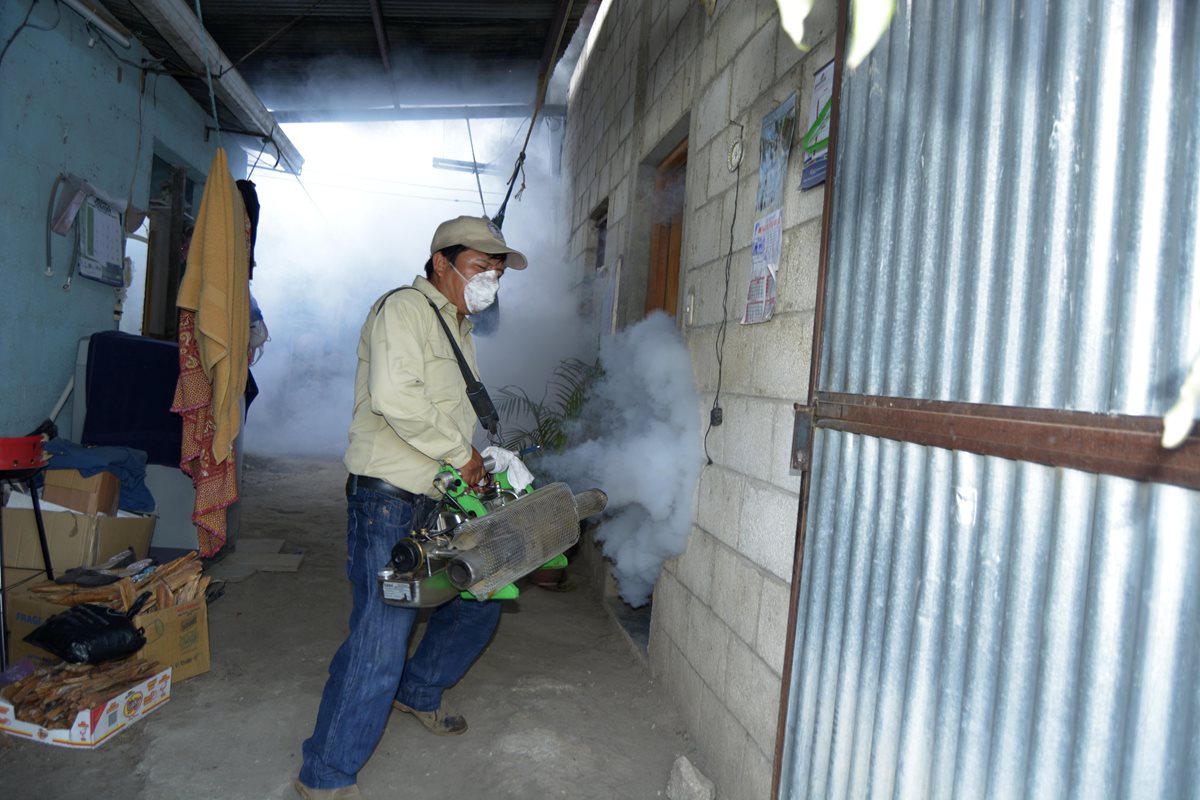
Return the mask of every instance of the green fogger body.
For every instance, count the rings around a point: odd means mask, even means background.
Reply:
[[[514,581],[541,567],[566,566],[565,551],[578,541],[581,520],[603,510],[608,498],[599,488],[573,494],[565,483],[553,483],[534,491],[532,485],[513,488],[505,471],[493,472],[493,483],[481,491],[468,486],[454,467],[443,465],[433,484],[444,495],[433,529],[423,529],[400,541],[393,550],[391,562],[377,574],[384,603],[405,607],[435,607],[459,596],[471,599],[514,599],[519,595]],[[485,461],[489,472],[495,465]]]

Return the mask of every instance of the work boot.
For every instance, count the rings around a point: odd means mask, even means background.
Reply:
[[[364,800],[364,799],[356,784],[332,789],[319,789],[306,786],[298,778],[293,785],[298,795],[306,800]]]
[[[437,735],[459,735],[465,732],[468,726],[463,717],[449,709],[444,700],[440,708],[430,711],[418,711],[395,700],[392,707],[415,716],[428,730]]]

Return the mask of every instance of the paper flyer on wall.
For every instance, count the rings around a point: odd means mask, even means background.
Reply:
[[[756,213],[760,214],[782,207],[785,180],[796,118],[796,94],[792,95],[763,119],[760,150],[759,185],[755,208]]]
[[[759,184],[755,208],[758,217],[755,221],[752,243],[751,270],[746,303],[742,319],[743,324],[765,322],[773,316],[776,298],[775,275],[780,262],[782,231],[782,210],[787,169],[796,118],[796,96],[793,92],[782,104],[763,118],[760,149]]]
[[[77,270],[80,275],[115,287],[124,286],[123,247],[120,213],[107,203],[97,197],[87,197],[77,219],[78,237],[78,255]]]
[[[782,245],[782,209],[778,209],[755,221],[751,252],[751,273],[746,304],[742,320],[743,325],[768,321],[772,318],[776,302],[776,276],[781,259]]]
[[[805,191],[821,184],[826,180],[828,161],[828,145],[833,86],[834,64],[832,60],[814,74],[814,85],[811,111],[809,118],[809,127],[802,140],[803,166],[800,189]]]

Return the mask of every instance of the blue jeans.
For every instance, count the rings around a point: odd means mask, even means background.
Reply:
[[[412,531],[414,515],[424,519],[435,502],[421,497],[414,504],[367,489],[360,489],[348,500],[347,573],[352,585],[353,602],[348,635],[331,662],[312,737],[304,742],[300,781],[312,788],[331,789],[353,784],[384,732],[393,699],[422,712],[439,708],[443,690],[459,680],[487,645],[499,621],[500,602],[455,599],[433,611],[417,651],[406,663],[407,645],[419,610],[384,605],[375,574],[389,562],[393,546]]]

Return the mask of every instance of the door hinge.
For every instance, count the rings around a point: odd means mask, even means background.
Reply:
[[[808,469],[810,465],[812,437],[812,433],[814,422],[814,407],[795,403],[794,408],[794,416],[793,435],[791,453],[791,470],[796,471],[802,471]]]

